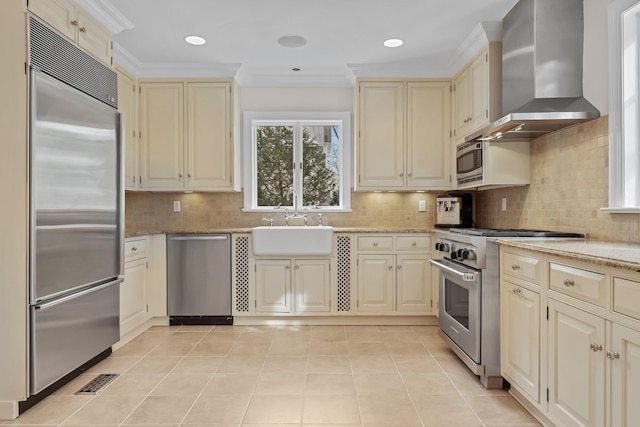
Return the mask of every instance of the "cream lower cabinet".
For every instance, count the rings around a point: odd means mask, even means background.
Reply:
[[[611,426],[630,426],[637,425],[640,421],[640,332],[623,326],[614,324],[612,328],[611,350],[607,352],[607,356],[611,361]]]
[[[239,150],[235,143],[233,127],[236,123],[232,95],[232,82],[228,80],[222,81],[154,81],[142,80],[140,84],[140,177],[139,188],[146,190],[168,191],[183,190],[214,191],[239,191]]]
[[[449,81],[410,80],[395,79],[381,80],[363,79],[358,82],[357,115],[357,189],[369,190],[400,189],[447,189],[451,187],[450,170],[451,147],[450,136],[450,85]]]
[[[291,313],[330,312],[330,259],[259,259],[255,262],[256,280],[256,312],[263,313]]]
[[[549,300],[548,341],[548,387],[549,393],[548,410],[550,415],[564,426],[605,426],[605,400],[606,396],[605,377],[606,346],[605,337],[605,319],[554,300]]]
[[[523,287],[504,281],[501,285],[501,340],[503,344],[501,348],[501,362],[503,375],[507,377],[512,384],[516,385],[531,398],[540,403],[540,379],[539,375],[540,361],[540,294]]]
[[[120,285],[120,333],[121,337],[128,333],[151,318],[147,303],[149,291],[147,247],[147,238],[129,239],[125,242],[124,280]]]
[[[357,274],[358,294],[358,311],[376,313],[433,313],[433,298],[431,282],[430,249],[430,240],[429,236],[386,235],[372,236],[374,235],[358,236]]]

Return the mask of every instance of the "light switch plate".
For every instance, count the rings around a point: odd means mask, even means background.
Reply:
[[[421,212],[425,212],[426,210],[426,200],[419,200],[419,211]]]
[[[173,201],[172,204],[173,211],[174,213],[181,212],[181,203],[178,199],[177,201]]]
[[[501,209],[502,211],[506,211],[507,209],[507,198],[505,197],[501,199]]]

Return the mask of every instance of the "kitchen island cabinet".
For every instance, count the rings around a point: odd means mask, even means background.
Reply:
[[[640,277],[637,262],[611,259],[611,254],[618,254],[634,260],[637,256],[629,245],[569,241],[511,242],[503,241],[501,247],[501,364],[502,374],[511,384],[511,392],[531,412],[551,426],[634,427],[639,418],[640,384]],[[540,308],[536,310],[536,299]],[[599,258],[596,253],[605,254]]]

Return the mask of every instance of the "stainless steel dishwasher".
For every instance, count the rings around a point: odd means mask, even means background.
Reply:
[[[233,324],[231,313],[231,240],[229,234],[168,234],[167,239],[167,283],[168,313],[171,325],[184,324]]]

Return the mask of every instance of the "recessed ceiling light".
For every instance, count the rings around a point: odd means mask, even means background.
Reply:
[[[278,38],[277,42],[284,47],[295,48],[304,46],[307,42],[305,38],[299,35],[289,34],[290,35],[285,35]]]
[[[295,72],[297,72],[301,71],[301,68],[297,67],[293,67],[291,70]]]
[[[186,42],[192,45],[204,45],[206,42],[207,41],[203,38],[198,36],[190,35],[191,36],[186,36],[185,39]]]
[[[403,45],[403,40],[399,39],[389,39],[383,42],[384,46],[393,48],[396,47]]]

